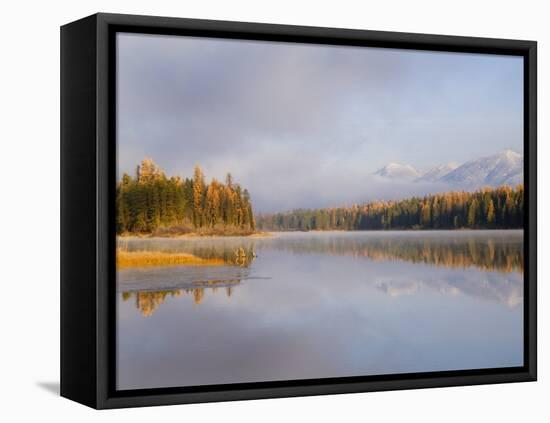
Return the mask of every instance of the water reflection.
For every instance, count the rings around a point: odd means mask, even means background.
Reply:
[[[136,307],[144,317],[148,317],[152,316],[159,306],[162,305],[167,297],[180,297],[186,295],[191,295],[195,305],[200,305],[205,295],[207,288],[201,287],[196,288],[191,288],[172,290],[150,291],[127,291],[122,293],[122,298],[124,302],[129,301],[135,298]],[[209,288],[212,294],[216,294],[219,290],[223,290],[228,298],[232,296],[233,292],[233,286],[225,282],[223,286],[214,286]],[[241,281],[234,281],[234,284],[238,284]]]
[[[242,247],[251,258],[243,265],[231,260],[219,266],[183,265],[138,267],[119,269],[117,282],[117,388],[124,389],[330,377],[515,366],[523,364],[523,235],[521,231],[409,232],[334,233],[291,233],[265,239],[242,238],[181,240],[161,239],[128,241],[128,251],[179,251],[205,257],[235,257],[235,251]]]
[[[229,265],[220,267],[198,266],[167,266],[155,268],[148,267],[140,269],[129,269],[119,270],[119,280],[118,287],[123,300],[127,301],[132,298],[136,298],[136,306],[144,317],[152,316],[159,306],[163,304],[167,297],[181,297],[187,295],[193,295],[194,304],[199,305],[207,293],[214,294],[220,291],[225,292],[227,299],[232,296],[234,288],[239,285],[242,281],[258,279],[269,279],[269,278],[250,275],[250,268],[237,265]]]
[[[272,251],[293,255],[308,254],[328,254],[332,256],[349,256],[367,259],[374,262],[397,261],[429,265],[464,271],[473,268],[484,271],[471,277],[461,271],[450,280],[426,273],[417,281],[408,274],[402,278],[383,279],[379,278],[374,282],[377,289],[393,297],[416,294],[423,289],[454,295],[462,294],[507,305],[512,307],[521,303],[523,298],[523,286],[521,278],[499,278],[490,273],[495,272],[523,274],[523,255],[522,232],[515,231],[511,233],[494,232],[474,233],[449,233],[443,237],[438,233],[421,234],[410,232],[398,235],[373,233],[368,236],[351,236],[347,234],[293,234],[265,240],[259,240],[242,238],[182,241],[166,240],[141,240],[128,244],[127,248],[142,251],[189,252],[203,258],[223,258],[229,264],[220,268],[193,266],[181,266],[178,270],[171,268],[121,270],[121,283],[119,287],[123,300],[136,297],[136,306],[144,317],[152,316],[168,295],[174,297],[192,294],[195,304],[199,306],[207,292],[215,293],[220,289],[225,289],[228,299],[232,294],[232,290],[239,286],[243,280],[264,279],[271,277],[251,274],[251,268],[257,251],[266,253]],[[159,285],[163,289],[153,289]]]
[[[261,239],[234,237],[226,239],[138,239],[118,241],[131,251],[187,252],[202,258],[221,258],[228,264],[250,267],[257,256],[257,251],[274,250],[283,251],[293,254],[329,254],[335,256],[345,255],[377,261],[387,261],[398,260],[461,269],[472,267],[486,271],[515,272],[524,273],[523,231],[434,231],[426,232],[410,231],[404,232],[356,232],[284,233],[276,234],[273,238]]]
[[[245,238],[238,237],[233,239],[233,242],[217,242],[217,239],[208,240],[198,239],[162,239],[157,238],[147,239],[136,239],[134,238],[117,240],[117,251],[133,253],[142,252],[158,253],[162,254],[167,253],[187,253],[203,259],[219,259],[228,265],[233,265],[243,267],[249,267],[257,256],[254,247],[253,243],[247,242]]]
[[[348,236],[336,237],[323,236],[307,238],[298,238],[289,242],[275,242],[273,247],[296,254],[318,254],[347,255],[359,258],[363,257],[376,261],[388,261],[397,260],[460,269],[465,269],[471,267],[486,271],[498,271],[507,273],[515,271],[523,273],[524,269],[524,259],[522,235],[518,232],[504,236],[500,233],[491,234],[486,231],[479,231],[484,233],[463,233],[457,234],[447,233],[445,237],[436,232],[428,234],[424,234],[412,232],[402,233],[398,236],[373,234],[370,238]]]
[[[380,291],[392,297],[396,297],[419,294],[423,290],[430,290],[439,293],[452,296],[464,295],[470,297],[501,304],[510,307],[515,307],[522,304],[523,300],[523,279],[515,277],[502,277],[497,274],[488,273],[481,275],[462,275],[462,277],[445,278],[429,276],[426,276],[418,280],[412,280],[408,277],[377,281],[376,288]]]
[[[523,304],[523,280],[515,278],[505,279],[488,274],[480,279],[478,274],[474,277],[434,278],[426,277],[421,280],[412,280],[408,275],[402,279],[396,278],[389,280],[375,280],[375,288],[391,297],[397,297],[418,294],[425,289],[452,296],[464,295],[513,307]],[[234,289],[238,288],[241,280],[231,281],[210,281],[199,287],[167,290],[149,291],[123,291],[121,295],[124,302],[136,297],[136,307],[144,317],[150,317],[163,304],[166,297],[179,297],[192,294],[195,305],[200,305],[207,293],[214,295],[220,291],[224,291],[228,300],[232,296]]]

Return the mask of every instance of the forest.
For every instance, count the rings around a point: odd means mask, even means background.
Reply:
[[[192,178],[182,178],[178,176],[169,177],[150,159],[145,159],[137,168],[135,178],[125,173],[116,188],[116,229],[118,234],[152,233],[158,235],[194,233],[205,234],[234,234],[245,235],[255,232],[255,221],[249,192],[233,181],[232,176],[228,172],[224,184],[214,178],[207,184],[201,166],[195,166]]]
[[[397,201],[378,201],[347,207],[312,209],[298,209],[288,212],[256,215],[256,226],[261,230],[276,231],[341,230],[406,229],[452,229],[469,228],[473,229],[496,228],[509,229],[523,227],[524,217],[524,188],[522,184],[514,188],[503,186],[496,188],[484,188],[474,192],[457,191],[411,198]]]
[[[192,177],[184,179],[178,176],[169,177],[150,159],[144,159],[137,168],[134,178],[125,173],[116,188],[116,229],[118,234],[140,234],[171,235],[194,233],[209,235],[250,235],[257,229],[267,231],[354,230],[397,229],[445,229],[522,228],[524,219],[524,185],[480,189],[474,192],[456,191],[392,201],[375,201],[348,207],[309,209],[297,209],[287,212],[254,215],[249,192],[233,181],[230,172],[223,183],[213,178],[208,184],[200,166],[195,166]]]

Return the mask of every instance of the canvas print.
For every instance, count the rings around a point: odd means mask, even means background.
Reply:
[[[116,389],[123,390],[481,369],[524,366],[524,271],[523,58],[509,55],[459,53],[126,33],[116,34],[116,129],[117,151],[116,194]]]

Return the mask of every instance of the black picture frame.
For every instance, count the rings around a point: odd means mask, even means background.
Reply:
[[[61,395],[96,409],[298,396],[530,381],[537,379],[537,265],[537,188],[536,156],[537,106],[537,46],[535,41],[526,41],[326,28],[203,20],[98,13],[61,27]],[[524,233],[525,262],[524,297],[524,366],[520,367],[304,380],[116,391],[113,382],[115,367],[115,254],[114,201],[116,148],[115,135],[115,35],[118,31],[157,34],[190,35],[226,38],[459,52],[517,55],[524,57],[524,167],[526,206]]]

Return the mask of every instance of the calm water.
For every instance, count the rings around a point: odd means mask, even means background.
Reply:
[[[413,372],[517,366],[523,365],[523,231],[411,231],[406,232],[355,232],[283,233],[273,238],[233,238],[188,240],[158,239],[120,241],[130,250],[155,250],[188,252],[204,257],[224,257],[227,266],[174,266],[125,269],[118,272],[117,389],[129,389]]]

